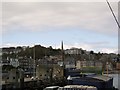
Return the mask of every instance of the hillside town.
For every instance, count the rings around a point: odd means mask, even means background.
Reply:
[[[120,14],[120,2],[117,0],[81,0],[19,0],[3,0],[0,2],[1,18],[1,24],[0,22],[1,29],[0,60],[0,90],[120,90],[120,57],[119,46]]]
[[[26,88],[26,90],[30,90],[28,88],[39,88],[38,90],[42,90],[40,88],[45,88],[45,86],[49,86],[51,82],[55,84],[52,85],[59,85],[64,86],[64,84],[69,83],[66,79],[70,79],[71,81],[72,76],[75,76],[88,75],[98,74],[99,76],[94,78],[100,79],[100,76],[103,81],[104,81],[104,78],[109,78],[106,80],[112,80],[108,77],[104,76],[105,77],[99,75],[107,74],[106,75],[110,74],[114,74],[119,73],[120,69],[120,59],[119,54],[111,53],[99,53],[101,52],[96,53],[93,51],[89,51],[81,49],[83,48],[78,49],[80,48],[63,49],[63,42],[61,47],[62,49],[53,49],[52,46],[48,47],[45,47],[40,45],[36,45],[33,47],[10,47],[2,48],[2,52],[1,56],[2,58],[1,62],[2,70],[2,83],[3,89],[7,90],[11,88]],[[33,82],[33,81],[36,82],[36,85],[32,85],[32,87],[29,86],[29,84]],[[101,90],[102,86],[97,86],[93,84],[92,86],[95,86],[99,89],[97,90]],[[37,84],[42,83],[44,82],[44,84],[42,85],[37,86]],[[46,81],[50,83],[47,85]],[[89,83],[88,83],[84,85],[89,85]],[[39,83],[37,82],[35,81],[39,81]],[[97,82],[96,80],[94,83]],[[114,85],[110,84],[112,85],[111,87]]]

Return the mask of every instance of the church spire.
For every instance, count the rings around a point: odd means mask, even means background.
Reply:
[[[64,61],[64,50],[63,46],[63,42],[62,40],[61,45],[62,57],[63,63]]]
[[[62,52],[63,50],[63,42],[62,40],[61,46]]]
[[[63,40],[61,43],[61,51],[63,64],[63,80],[65,77],[65,69],[64,56],[64,51],[63,44]]]

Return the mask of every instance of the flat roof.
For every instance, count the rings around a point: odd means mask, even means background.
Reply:
[[[81,89],[88,88],[97,88],[93,86],[81,85],[66,85],[68,86],[64,86],[64,88],[83,88]]]
[[[107,81],[113,78],[108,76],[102,75],[98,75],[96,76],[91,77],[93,78],[105,81]]]
[[[72,80],[77,80],[86,81],[84,80],[89,81],[99,81],[100,82],[105,81],[109,81],[109,80],[113,78],[111,77],[110,77],[103,75],[93,75],[95,76],[82,77],[72,77],[71,76]]]

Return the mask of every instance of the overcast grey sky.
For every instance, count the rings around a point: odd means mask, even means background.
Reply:
[[[3,41],[2,46],[6,46],[29,45],[39,44],[47,46],[51,45],[54,47],[59,48],[61,40],[63,40],[66,48],[76,47],[85,49],[90,50],[92,50],[104,52],[115,52],[117,51],[118,33],[118,29],[113,17],[108,7],[106,2],[73,2],[23,2],[6,2],[2,3],[2,15],[3,15],[2,19],[2,23],[3,27],[2,29]],[[117,16],[118,10],[117,2],[111,2],[111,5],[114,11],[116,16]]]

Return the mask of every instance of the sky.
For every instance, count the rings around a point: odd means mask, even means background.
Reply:
[[[7,2],[2,2],[2,32],[1,30],[2,38],[2,44],[0,47],[21,46],[31,46],[40,44],[40,45],[48,47],[51,46],[54,48],[60,48],[61,46],[61,41],[65,42],[64,43],[64,47],[65,49],[74,47],[78,48],[82,48],[86,50],[93,50],[96,52],[112,53],[116,53],[118,48],[118,28],[116,23],[106,2],[9,2],[5,1]],[[110,2],[111,5],[116,16],[118,16],[118,3],[116,2]]]

